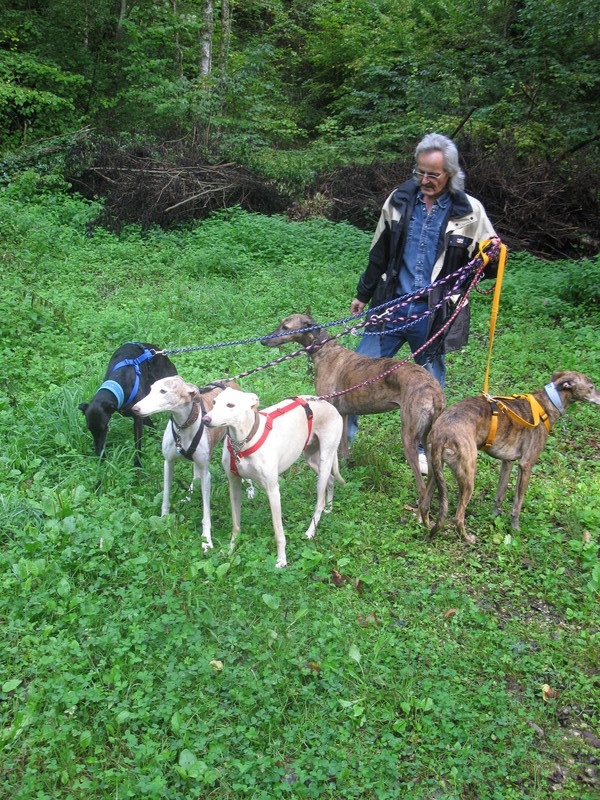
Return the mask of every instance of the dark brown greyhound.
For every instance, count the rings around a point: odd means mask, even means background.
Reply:
[[[418,460],[418,446],[421,441],[425,447],[430,428],[445,406],[445,396],[437,380],[422,367],[411,361],[397,368],[381,379],[342,395],[328,399],[342,415],[344,423],[341,453],[346,458],[348,454],[347,431],[347,415],[354,414],[363,415],[399,410],[402,424],[401,432],[406,458],[415,476],[420,500],[425,490],[425,484],[420,472]],[[310,315],[295,313],[285,318],[274,332],[278,337],[261,339],[264,345],[272,347],[293,341],[312,348],[308,353],[314,365],[315,373],[314,381],[317,394],[323,396],[358,385],[383,373],[400,363],[399,358],[373,358],[359,354],[330,339],[323,330],[300,331],[318,325]]]
[[[600,405],[600,394],[586,375],[572,371],[559,371],[552,375],[551,383],[532,394],[543,415],[547,415],[548,429],[541,421],[535,428],[523,425],[501,410],[497,416],[497,429],[492,443],[487,447],[494,408],[485,396],[469,397],[448,407],[433,424],[428,439],[429,478],[420,509],[423,522],[429,526],[429,509],[433,493],[437,485],[440,504],[438,519],[432,528],[432,533],[442,530],[448,513],[448,495],[443,473],[444,463],[448,464],[458,483],[459,499],[456,515],[456,526],[468,543],[473,544],[477,537],[467,533],[464,520],[466,508],[473,493],[477,461],[477,449],[484,449],[489,455],[502,461],[499,482],[494,502],[494,515],[499,515],[513,464],[518,461],[518,474],[511,516],[512,528],[520,529],[520,513],[532,469],[545,446],[551,426],[574,401],[585,401]],[[524,395],[516,399],[503,398],[505,405],[522,419],[528,421],[532,419],[532,407]]]

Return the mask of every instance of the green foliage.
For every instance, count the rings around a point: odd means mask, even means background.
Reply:
[[[236,3],[230,36],[215,6],[211,71],[201,74],[201,48],[207,34],[202,4],[188,0],[126,3],[98,0],[91,15],[77,0],[51,0],[24,8],[17,2],[0,14],[0,143],[12,147],[22,141],[69,132],[88,123],[111,135],[139,133],[171,140],[187,137],[205,147],[207,152],[251,164],[260,159],[268,173],[289,182],[342,161],[384,158],[431,128],[450,133],[459,128],[491,148],[508,145],[523,156],[556,158],[595,139],[599,121],[596,99],[600,77],[597,5],[593,0],[527,0],[521,3],[430,0],[324,2],[316,0],[302,6],[264,0]],[[317,165],[302,171],[303,158]]]
[[[414,517],[414,481],[402,455],[396,414],[364,417],[331,514],[310,543],[301,536],[314,502],[315,478],[302,463],[291,468],[280,481],[290,567],[276,572],[270,513],[264,492],[243,501],[241,535],[233,555],[226,555],[230,526],[227,486],[217,459],[212,466],[214,551],[205,556],[200,545],[200,498],[185,502],[191,466],[177,464],[171,515],[159,518],[162,481],[161,426],[145,433],[143,470],[135,471],[130,420],[113,418],[105,462],[98,462],[76,404],[94,394],[112,351],[125,340],[148,339],[166,347],[208,345],[264,335],[287,313],[310,306],[318,321],[344,318],[367,255],[371,235],[320,220],[294,223],[232,209],[186,230],[87,234],[87,223],[99,211],[79,198],[45,191],[31,172],[16,186],[0,191],[0,259],[3,270],[3,310],[0,334],[0,611],[3,655],[0,682],[1,794],[13,798],[132,797],[166,800],[293,797],[515,800],[546,800],[557,795],[549,776],[564,767],[563,798],[591,800],[597,787],[585,782],[593,752],[581,732],[598,732],[598,516],[595,475],[597,408],[579,406],[569,413],[566,431],[552,436],[531,481],[518,534],[490,514],[499,466],[482,455],[469,522],[479,541],[469,549],[453,534],[431,540]],[[596,262],[563,262],[558,267],[520,253],[509,258],[491,370],[494,392],[523,391],[544,383],[556,367],[577,367],[598,379],[597,308],[565,295],[563,277],[581,270],[597,286]],[[274,355],[256,342],[172,356],[183,377],[200,384],[263,364]],[[489,297],[473,301],[473,335],[468,347],[449,357],[448,399],[479,391],[486,359]],[[303,356],[245,378],[242,386],[259,394],[263,405],[313,387]],[[561,694],[544,702],[544,683]]]
[[[600,255],[595,259],[581,259],[576,262],[562,262],[555,265],[558,275],[558,295],[569,303],[581,306],[591,313],[600,306]]]
[[[30,133],[36,138],[60,133],[77,124],[76,97],[83,87],[85,82],[81,75],[70,74],[53,64],[43,63],[32,57],[0,51],[0,140],[17,144],[25,141]]]

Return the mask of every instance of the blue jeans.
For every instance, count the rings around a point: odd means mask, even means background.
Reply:
[[[423,345],[426,340],[429,317],[424,315],[415,323],[403,329],[392,333],[377,335],[363,335],[355,351],[371,357],[390,357],[395,355],[404,343],[408,343],[413,353]],[[446,368],[444,355],[429,356],[424,352],[415,359],[416,363],[423,367],[434,376],[444,389]],[[412,303],[402,314],[407,317],[417,314],[423,314],[427,309],[427,303]],[[352,442],[358,429],[358,415],[348,415],[348,442]],[[396,322],[386,326],[386,330],[392,330],[398,327],[401,323]]]

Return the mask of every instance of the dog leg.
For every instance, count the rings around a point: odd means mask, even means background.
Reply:
[[[311,539],[315,537],[317,527],[325,507],[325,498],[330,476],[324,480],[324,476],[328,473],[324,472],[318,476],[319,477],[317,485],[317,501],[311,522],[305,534],[307,538]]]
[[[343,427],[342,434],[339,447],[340,449],[340,454],[343,459],[347,461],[349,456],[348,430],[347,417],[346,415],[343,415]]]
[[[333,457],[330,461],[327,481],[326,486],[326,498],[323,510],[323,513],[330,514],[333,509],[334,485],[334,478],[338,481],[341,486],[346,484],[339,471],[339,465],[337,447],[333,452]],[[313,446],[308,448],[304,453],[307,462],[319,479],[321,472],[320,456],[321,448],[318,444],[314,450]],[[333,443],[331,447],[335,447]]]
[[[467,543],[474,544],[476,540],[475,536],[467,533],[465,526],[465,512],[474,490],[477,461],[477,451],[476,444],[471,441],[461,441],[457,440],[451,443],[446,442],[443,448],[443,457],[453,473],[459,488],[459,498],[456,513],[455,524]],[[439,484],[441,471],[436,471],[436,478]],[[446,491],[445,510],[447,514],[447,493]]]
[[[431,529],[432,525],[430,521],[429,514],[430,507],[433,494],[437,486],[437,482],[432,467],[430,466],[430,470],[427,483],[420,505],[420,510],[421,522],[429,529]],[[431,466],[432,461],[430,453],[428,456],[428,464]]]
[[[476,543],[476,538],[473,534],[468,534],[465,527],[465,516],[466,508],[472,496],[474,490],[476,469],[476,452],[472,463],[468,458],[462,465],[458,463],[451,465],[459,487],[459,498],[456,513],[455,523],[457,528],[460,532],[467,543],[472,544]]]
[[[318,453],[313,455],[313,462],[316,461],[316,456],[320,455],[318,465],[310,462],[312,467],[317,473],[318,477],[317,484],[317,501],[314,513],[309,526],[305,533],[308,539],[312,539],[315,535],[317,527],[326,504],[326,495],[329,491],[329,484],[331,480],[331,502],[333,498],[333,479],[331,474],[333,458],[324,456]]]
[[[420,470],[418,458],[418,445],[420,438],[420,431],[416,431],[413,426],[406,419],[402,419],[401,434],[405,455],[407,462],[414,474],[417,487],[419,500],[421,500],[425,490],[425,484],[422,476]]]
[[[202,521],[202,547],[204,552],[213,548],[213,544],[211,536],[210,493],[211,495],[211,476],[207,465],[194,463],[194,480],[200,479],[203,512]]]
[[[163,498],[161,511],[161,515],[165,516],[169,513],[170,507],[170,494],[172,486],[174,470],[173,467],[174,462],[165,458],[163,470]]]
[[[528,484],[533,464],[528,462],[523,463],[523,458],[519,463],[517,480],[515,490],[514,502],[511,514],[511,520],[512,528],[516,530],[520,530],[520,514],[525,494]]]
[[[230,499],[232,518],[232,535],[230,541],[228,552],[230,554],[234,551],[235,542],[240,531],[241,507],[241,495],[242,481],[239,476],[228,473]]]
[[[282,568],[287,566],[286,553],[286,541],[283,526],[281,512],[281,504],[279,484],[276,479],[275,482],[267,484],[265,486],[270,505],[276,544],[277,552],[276,568]]]
[[[134,418],[134,440],[136,453],[134,459],[134,466],[139,468],[141,465],[141,461],[142,449],[141,445],[143,430],[143,419],[136,415]]]
[[[501,513],[501,508],[506,492],[510,475],[514,461],[509,461],[503,460],[501,464],[501,468],[498,486],[494,500],[494,516],[499,516]]]

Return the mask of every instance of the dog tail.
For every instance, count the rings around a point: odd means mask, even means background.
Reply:
[[[336,450],[334,457],[332,465],[332,473],[334,477],[342,487],[346,483],[339,471],[338,455]]]
[[[443,530],[448,513],[448,491],[444,476],[443,443],[437,441],[432,444],[430,451],[430,462],[429,466],[432,472],[432,476],[436,483],[438,491],[439,507],[438,518],[432,530],[433,533]]]

